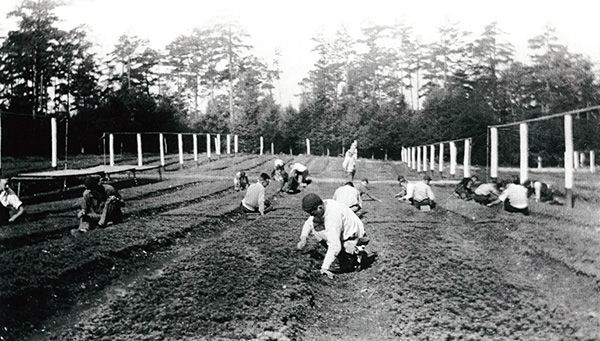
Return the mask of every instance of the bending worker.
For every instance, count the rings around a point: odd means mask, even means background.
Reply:
[[[312,233],[318,241],[323,240],[327,243],[327,251],[320,270],[321,274],[327,275],[330,279],[334,277],[333,273],[329,270],[336,257],[340,262],[342,268],[350,262],[355,263],[360,269],[360,265],[364,263],[364,257],[367,255],[363,248],[367,241],[363,238],[365,234],[363,223],[350,208],[334,200],[330,199],[323,200],[317,195],[313,193],[309,193],[302,199],[302,206],[303,210],[312,216],[305,222],[297,248],[302,249],[306,244],[307,237]],[[314,230],[314,226],[322,223],[324,226],[324,231],[319,232]]]
[[[110,223],[120,223],[123,219],[121,208],[125,205],[119,193],[113,186],[106,184],[102,184],[99,176],[88,176],[84,181],[84,185],[85,189],[83,195],[82,209],[77,213],[80,220],[79,228],[71,230],[71,234],[75,236],[88,232],[92,228],[98,227],[102,228],[107,226]]]
[[[265,199],[265,187],[269,186],[270,180],[269,175],[265,173],[261,173],[256,183],[249,186],[246,192],[245,196],[241,202],[241,206],[242,210],[248,213],[257,212],[263,215],[274,208],[271,205],[270,201]]]
[[[9,187],[7,178],[2,178],[0,181],[0,225],[4,225],[13,222],[26,212],[25,211],[23,205],[23,204],[14,191]],[[16,212],[11,216],[11,209]]]

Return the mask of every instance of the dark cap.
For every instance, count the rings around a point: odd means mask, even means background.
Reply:
[[[432,180],[430,176],[429,175],[425,175],[423,178],[424,181],[430,181]]]
[[[88,189],[93,189],[98,187],[100,179],[98,176],[91,175],[91,176],[86,177],[84,180],[84,186]]]
[[[303,197],[302,202],[302,209],[307,212],[311,212],[324,202],[322,200],[317,194],[311,193],[310,193]]]

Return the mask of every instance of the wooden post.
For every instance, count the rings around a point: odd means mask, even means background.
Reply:
[[[493,180],[498,178],[498,131],[496,127],[492,127],[490,130],[491,145],[490,158],[490,163],[491,167],[490,172],[490,176]]]
[[[236,135],[238,134],[234,135],[234,153],[237,154],[238,152],[238,135]]]
[[[161,166],[164,167],[165,165],[165,160],[164,153],[165,155],[164,148],[164,142],[163,133],[159,133],[159,144],[160,162]]]
[[[307,155],[311,155],[310,148],[310,141],[307,137],[306,140],[306,149]]]
[[[450,147],[450,173],[452,177],[454,177],[456,173],[457,157],[457,152],[456,145],[454,141],[453,141],[449,143]]]
[[[198,162],[198,145],[197,136],[196,134],[192,134],[193,140],[193,145],[194,161],[197,162]]]
[[[575,170],[579,169],[579,153],[578,151],[574,151],[573,154],[573,160],[574,168]]]
[[[109,135],[109,164],[110,166],[114,166],[114,136],[111,132]],[[54,147],[53,148],[54,150]]]
[[[227,154],[231,154],[231,136],[232,135],[228,134],[226,136],[226,140],[227,148],[226,146]]]
[[[522,123],[519,125],[520,137],[520,183],[523,184],[528,178],[528,127],[527,123]]]
[[[51,164],[52,168],[57,168],[58,164],[57,147],[57,121],[56,117],[52,117],[51,120]],[[112,134],[110,134],[111,139],[112,138]],[[114,159],[114,154],[113,157]]]
[[[430,147],[430,167],[431,172],[433,172],[435,168],[435,146],[433,143]]]
[[[421,172],[422,161],[421,156],[421,146],[417,147],[417,172]]]
[[[143,164],[142,142],[142,141],[140,132],[136,134],[137,146],[138,162],[138,166],[142,166]]]
[[[590,150],[590,171],[591,173],[595,173],[595,154],[594,150]]]
[[[573,190],[573,169],[574,165],[573,160],[574,151],[573,142],[572,117],[571,114],[564,115],[565,152],[565,160],[564,164],[565,168],[565,179],[566,201],[569,207],[574,207],[572,188]]]
[[[542,160],[541,156],[538,155],[537,158],[537,169],[540,170],[542,169]]]
[[[471,140],[472,139],[468,138],[464,140],[464,149],[463,166],[463,170],[464,178],[468,178],[471,177],[470,165],[471,147]]]
[[[182,134],[178,134],[178,145],[179,161],[180,167],[182,167],[184,162],[183,153],[183,143]]]
[[[412,165],[411,160],[411,155],[412,147],[408,147],[406,150],[406,157],[407,167],[410,168],[411,168]]]
[[[264,144],[264,140],[262,136],[260,136],[260,144],[259,155],[263,155]]]
[[[416,170],[417,166],[416,153],[416,147],[411,147],[411,151],[412,167],[413,170]]]
[[[444,156],[444,143],[440,143],[439,150],[439,167],[438,169],[441,175],[443,171],[444,161],[443,162]]]
[[[274,144],[275,143],[271,142],[271,155],[274,155],[275,154],[274,149]]]
[[[207,158],[210,158],[211,156],[211,138],[210,134],[206,134],[206,148]]]

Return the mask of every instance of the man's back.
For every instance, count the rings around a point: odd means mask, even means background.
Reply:
[[[264,200],[265,189],[263,185],[259,182],[255,182],[249,186],[247,190],[244,198],[243,203],[251,208],[255,209],[259,207],[260,200]]]
[[[414,184],[413,194],[412,198],[417,201],[421,201],[426,199],[435,200],[435,197],[429,185],[424,182],[418,182]]]
[[[362,206],[361,200],[360,193],[357,189],[349,185],[345,185],[340,187],[334,192],[333,199],[349,207],[356,205],[360,207]]]

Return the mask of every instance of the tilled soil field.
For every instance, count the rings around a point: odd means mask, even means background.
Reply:
[[[440,206],[430,212],[421,212],[392,198],[398,188],[393,181],[399,173],[416,181],[420,176],[397,163],[359,159],[357,178],[369,177],[372,194],[383,202],[365,201],[367,214],[363,219],[368,236],[371,266],[360,272],[338,273],[332,281],[318,272],[326,249],[312,240],[302,252],[295,249],[305,214],[299,206],[304,193],[314,192],[328,199],[344,181],[340,157],[280,156],[287,162],[302,162],[309,167],[313,183],[297,195],[275,194],[278,184],[274,181],[266,190],[277,208],[263,217],[241,213],[238,208],[243,193],[233,191],[231,178],[236,171],[247,170],[252,181],[262,171],[270,172],[273,156],[243,156],[222,159],[167,173],[164,180],[120,189],[127,202],[125,222],[73,239],[67,230],[76,224],[76,198],[31,206],[32,216],[22,224],[3,227],[0,242],[0,338],[5,339],[64,340],[202,340],[248,339],[269,340],[448,340],[452,339],[535,340],[600,340],[600,233],[593,207],[598,201],[582,201],[573,211],[531,203],[532,216],[513,215],[452,197],[452,186],[433,186]]]

